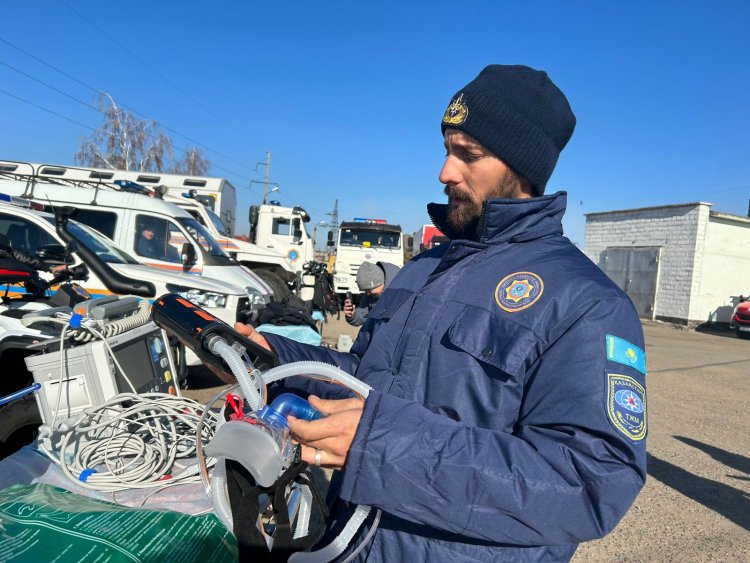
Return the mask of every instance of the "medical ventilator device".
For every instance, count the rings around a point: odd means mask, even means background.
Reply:
[[[222,395],[226,395],[224,417],[220,416],[213,437],[198,453],[217,460],[209,479],[206,464],[201,462],[202,473],[212,498],[216,513],[225,525],[239,537],[244,527],[255,526],[268,549],[273,550],[279,527],[292,526],[290,543],[293,547],[306,545],[295,541],[307,537],[314,492],[309,478],[294,479],[295,467],[306,469],[307,465],[299,460],[299,447],[294,444],[285,417],[290,414],[302,419],[314,420],[323,416],[303,399],[294,395],[282,394],[267,405],[266,385],[293,376],[308,377],[343,385],[362,397],[367,397],[370,387],[335,366],[319,362],[297,362],[280,366],[274,354],[246,338],[227,325],[197,306],[175,294],[167,294],[157,299],[152,306],[152,318],[155,323],[180,341],[227,381],[237,380],[244,401],[225,390],[207,405],[206,413]],[[327,546],[314,552],[297,550],[288,560],[297,563],[320,563],[333,560],[344,551],[370,512],[370,507],[359,506],[340,534]],[[237,521],[228,492],[228,468],[240,466],[261,493],[257,498],[258,505],[248,512],[257,517],[255,522]],[[357,552],[368,542],[364,541],[358,545]],[[310,548],[314,539],[301,549]]]

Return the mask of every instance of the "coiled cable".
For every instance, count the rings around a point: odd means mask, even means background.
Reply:
[[[205,413],[201,403],[185,398],[162,393],[135,394],[124,393],[114,397],[100,406],[87,410],[62,436],[57,455],[45,447],[41,448],[62,470],[67,477],[86,488],[101,491],[116,491],[128,489],[169,486],[199,480],[198,471],[191,468],[177,475],[170,474],[177,459],[194,458],[198,442],[205,443],[212,438],[217,417],[216,413]],[[199,434],[197,430],[198,420],[205,414],[208,421]]]

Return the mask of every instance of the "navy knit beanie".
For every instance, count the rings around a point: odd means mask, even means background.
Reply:
[[[454,96],[442,119],[442,133],[448,128],[454,128],[464,132],[474,138],[524,178],[530,182],[537,196],[543,194],[548,180],[553,171],[560,153],[572,135],[576,121],[566,97],[549,78],[545,72],[519,65],[488,65],[481,73]]]

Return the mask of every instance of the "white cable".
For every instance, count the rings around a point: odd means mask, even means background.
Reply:
[[[218,336],[209,335],[208,347],[211,352],[221,357],[226,363],[239,383],[241,389],[244,397],[247,401],[252,411],[258,411],[262,406],[261,390],[264,386],[260,371],[255,368],[248,374],[248,367],[242,359],[238,351],[233,348],[222,338]]]
[[[373,523],[370,528],[367,534],[362,540],[358,546],[341,563],[348,563],[352,561],[362,550],[371,540],[378,528],[382,512],[380,509],[378,509],[375,516]]]
[[[143,325],[150,321],[150,304],[145,300],[139,300],[139,311],[127,317],[116,320],[105,322],[90,318],[83,319],[81,325],[85,328],[94,325],[99,328],[100,332],[107,338],[118,335]],[[76,342],[83,343],[93,340],[92,334],[84,330],[75,330],[71,336]]]
[[[55,425],[58,415],[64,380],[65,370],[66,365],[65,361],[64,340],[68,327],[67,323],[63,328],[60,338],[60,355],[59,378],[59,383],[56,403],[51,424],[49,426],[52,431],[54,431]]]
[[[125,393],[112,398],[99,407],[88,409],[69,431],[63,432],[58,456],[42,447],[48,456],[60,466],[66,476],[81,486],[94,490],[107,491],[154,487],[162,488],[200,480],[195,471],[189,469],[178,475],[174,474],[168,482],[161,479],[174,470],[176,459],[192,458],[196,452],[198,419],[205,413],[203,405],[195,401],[162,393],[136,394]],[[212,435],[216,417],[215,413],[208,413],[209,422],[201,431],[201,442],[207,442]]]

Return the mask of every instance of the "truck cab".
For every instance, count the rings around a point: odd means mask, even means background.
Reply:
[[[402,267],[404,263],[401,230],[399,225],[389,224],[383,219],[374,219],[356,218],[352,221],[341,223],[336,249],[336,256],[333,268],[334,291],[338,294],[355,293],[359,292],[356,282],[356,276],[360,266],[364,261],[389,263]]]
[[[250,206],[249,210],[250,238],[258,247],[272,250],[285,256],[293,269],[297,272],[301,272],[303,264],[314,260],[314,243],[304,227],[310,220],[310,215],[301,207],[284,207],[274,200],[268,204]]]

